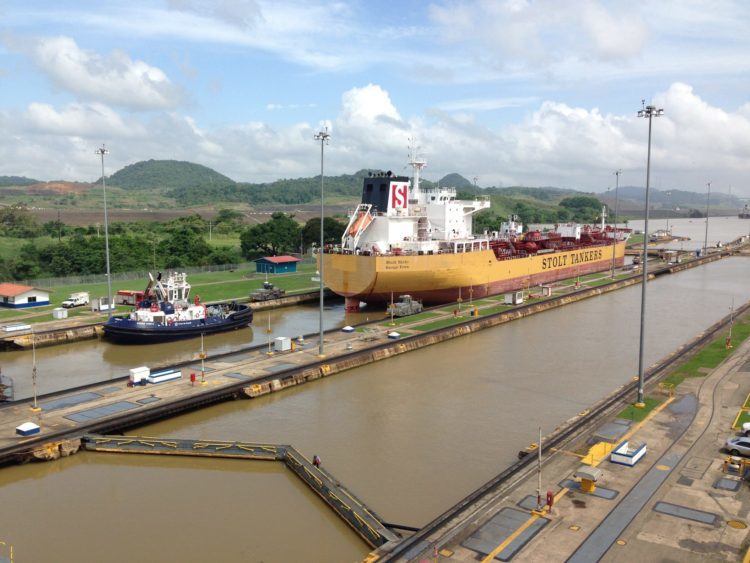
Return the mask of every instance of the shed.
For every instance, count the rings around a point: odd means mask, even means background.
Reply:
[[[302,259],[287,255],[281,255],[283,256],[263,257],[255,260],[256,266],[256,272],[261,273],[268,273],[272,274],[283,273],[291,273],[296,272],[297,264]]]
[[[50,291],[24,285],[9,283],[0,283],[0,306],[12,308],[20,308],[49,305],[50,302],[49,297]]]

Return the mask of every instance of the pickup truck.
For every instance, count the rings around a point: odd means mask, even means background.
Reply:
[[[71,308],[80,306],[84,306],[89,304],[89,292],[76,292],[78,293],[73,293],[66,299],[61,303],[62,307],[67,308]]]

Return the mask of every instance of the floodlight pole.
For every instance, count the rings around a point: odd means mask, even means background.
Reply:
[[[101,158],[103,198],[104,206],[105,247],[106,263],[106,271],[108,291],[108,318],[112,318],[112,289],[111,282],[110,259],[108,229],[108,213],[106,193],[106,186],[104,170],[104,156],[110,153],[109,152],[103,143],[100,148],[95,151],[95,154],[99,154]]]
[[[323,321],[324,299],[324,221],[324,146],[329,143],[330,135],[326,126],[313,136],[316,141],[320,141],[321,151],[321,178],[320,201],[320,239],[319,262],[319,327],[319,355],[324,356],[324,334]]]
[[[650,169],[651,153],[652,123],[652,118],[663,115],[663,109],[658,109],[652,105],[645,106],[645,101],[642,101],[643,105],[643,109],[638,111],[638,117],[643,117],[648,119],[648,139],[646,185],[645,196],[645,208],[643,250],[642,265],[642,283],[640,329],[637,397],[636,406],[645,407],[644,398],[644,355],[645,333],[646,293],[648,277],[648,244],[649,236],[648,232],[649,210]]]
[[[31,408],[32,412],[38,412],[42,409],[38,406],[37,397],[37,369],[36,360],[35,339],[35,335],[33,325],[31,329],[32,343],[32,380],[33,400],[33,404]]]
[[[615,200],[614,213],[613,219],[614,223],[613,244],[612,271],[612,278],[615,279],[615,270],[616,262],[615,258],[616,254],[617,234],[617,224],[618,204],[618,200],[619,178],[623,170],[619,169],[614,172],[614,174],[616,177]]]
[[[710,180],[707,184],[707,195],[706,212],[705,231],[703,251],[703,255],[705,256],[707,252],[708,242],[709,217],[710,213],[710,202],[711,184]]]

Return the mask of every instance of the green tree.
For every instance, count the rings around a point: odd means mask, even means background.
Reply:
[[[177,218],[170,221],[164,225],[164,231],[173,233],[180,232],[187,229],[197,234],[201,234],[208,233],[208,222],[202,218],[199,214],[196,213],[191,215]]]
[[[243,221],[244,215],[240,212],[229,209],[220,209],[217,214],[217,215],[213,221],[214,223],[216,232],[223,233],[231,233],[240,231],[243,226]]]
[[[0,233],[6,236],[25,238],[32,238],[40,235],[42,231],[35,217],[29,211],[25,205],[19,204],[7,207],[0,208]]]
[[[164,260],[165,267],[177,267],[191,265],[205,265],[209,263],[212,249],[201,234],[196,233],[189,225],[185,225],[180,228],[175,228],[170,235],[164,239],[159,243],[157,252]]]
[[[590,222],[595,220],[601,214],[602,204],[596,197],[583,195],[578,195],[565,198],[559,202],[561,206],[568,209],[571,212],[573,221],[584,222]]]
[[[333,217],[325,217],[323,222],[324,244],[339,244],[347,224]],[[306,247],[313,244],[320,245],[320,218],[312,218],[306,222],[302,230],[302,238],[303,242]]]
[[[263,255],[275,255],[293,252],[298,248],[300,239],[300,227],[293,217],[277,211],[267,222],[249,227],[243,231],[240,237],[242,255],[248,258],[253,258]]]
[[[489,209],[478,212],[474,215],[473,222],[473,229],[475,234],[481,234],[487,231],[499,231],[503,219],[495,212]]]

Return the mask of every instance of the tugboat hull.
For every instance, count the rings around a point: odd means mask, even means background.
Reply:
[[[214,318],[186,321],[178,321],[172,324],[143,323],[123,317],[112,317],[103,327],[105,338],[113,342],[121,344],[153,344],[198,337],[202,334],[207,335],[242,328],[250,324],[253,318],[253,310],[247,305],[238,305],[238,309],[232,312],[224,318]]]

